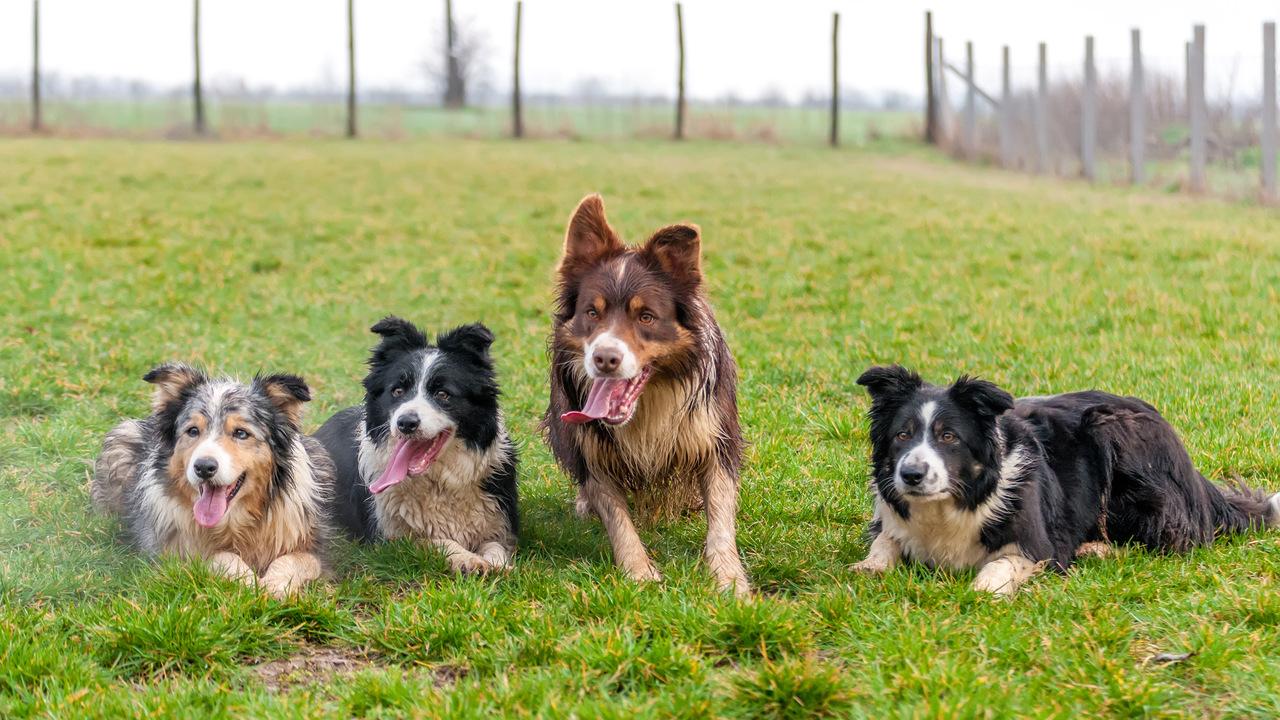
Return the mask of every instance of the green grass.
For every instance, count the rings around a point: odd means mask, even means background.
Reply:
[[[516,716],[715,717],[1277,716],[1280,703],[1280,535],[1264,534],[1169,558],[1125,548],[1114,558],[1085,560],[1068,577],[1042,576],[1011,602],[974,594],[967,574],[903,568],[881,578],[854,577],[845,568],[864,554],[868,515],[865,398],[852,381],[871,362],[904,361],[937,381],[974,371],[1023,395],[1094,386],[1143,396],[1165,410],[1206,474],[1279,489],[1280,218],[1263,209],[968,169],[902,146],[835,152],[816,147],[721,144],[305,141],[213,145],[17,139],[0,145],[0,687],[0,716],[486,716],[498,708]],[[523,535],[515,572],[499,579],[451,578],[439,558],[405,543],[337,549],[335,579],[283,604],[211,576],[197,564],[143,562],[121,545],[118,522],[90,513],[85,482],[102,434],[121,417],[145,413],[149,388],[139,378],[154,363],[179,358],[244,376],[262,368],[302,372],[314,386],[308,428],[357,399],[371,322],[394,311],[434,329],[479,318],[494,327],[508,423],[521,448]],[[750,444],[742,484],[740,544],[759,595],[746,603],[718,595],[699,565],[700,522],[685,520],[642,531],[667,580],[638,587],[614,571],[602,529],[571,514],[572,490],[535,432],[544,401],[551,281],[568,212],[587,191],[603,191],[614,223],[633,241],[663,223],[688,219],[703,225],[710,293],[742,369],[741,413]],[[263,667],[303,663],[285,682],[266,682]],[[1195,653],[1176,665],[1144,662],[1158,652]],[[346,660],[338,673],[311,659],[327,653]]]
[[[110,100],[83,100],[51,99],[44,104],[43,118],[48,131],[55,134],[143,137],[190,135],[193,111],[186,96],[174,99]],[[525,130],[531,137],[582,138],[666,138],[673,132],[674,105],[670,103],[598,104],[525,102]],[[686,131],[692,138],[824,144],[830,128],[827,108],[726,106],[692,102]],[[212,134],[232,138],[304,135],[334,138],[345,133],[346,111],[344,103],[280,100],[256,101],[212,99],[207,103]],[[507,106],[472,107],[457,112],[436,106],[363,103],[358,111],[361,131],[365,136],[383,139],[432,136],[483,138],[509,137],[512,117]],[[882,136],[900,137],[909,134],[919,124],[918,113],[897,111],[842,111],[841,136],[846,143],[864,143]],[[0,100],[0,131],[25,132],[31,119],[29,102],[17,100]]]

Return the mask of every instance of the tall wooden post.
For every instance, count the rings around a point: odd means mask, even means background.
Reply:
[[[1129,139],[1130,161],[1130,181],[1135,185],[1145,182],[1145,91],[1144,68],[1141,47],[1140,30],[1135,28],[1131,30],[1131,51],[1132,59],[1130,83],[1130,116]]]
[[[1206,139],[1207,127],[1205,88],[1205,25],[1195,25],[1191,55],[1190,134],[1190,190],[1195,193],[1203,193],[1206,189],[1205,169],[1207,146]]]
[[[1001,163],[1004,168],[1012,168],[1014,164],[1012,136],[1012,99],[1010,49],[1006,44],[1002,49],[1002,89],[1000,105],[998,109],[999,117],[1000,151]]]
[[[1034,117],[1035,125],[1036,151],[1036,173],[1045,173],[1049,171],[1048,126],[1048,106],[1047,45],[1041,42],[1038,49],[1038,81],[1037,94]]]
[[[201,13],[200,0],[194,0],[193,11],[193,35],[194,69],[193,97],[194,103],[194,130],[197,135],[206,134],[207,128],[202,85],[201,52]]]
[[[830,135],[829,142],[832,147],[837,147],[839,143],[839,71],[838,58],[839,54],[838,47],[840,14],[837,12],[833,14],[832,47],[832,95],[831,102]]]
[[[685,56],[682,11],[681,5],[678,1],[675,5],[677,24],[678,63],[678,76],[676,114],[676,123],[674,137],[677,141],[685,138],[685,120],[686,110],[685,87]]]
[[[935,96],[936,84],[934,77],[934,43],[932,19],[932,11],[926,11],[925,18],[925,75],[926,95],[925,118],[925,143],[932,144],[937,144],[937,100]]]
[[[42,112],[40,57],[40,5],[39,0],[33,0],[33,56],[31,97],[32,103],[31,132],[39,132],[43,129]]]
[[[974,54],[973,43],[967,40],[966,45],[966,90],[964,110],[964,146],[963,151],[966,158],[973,159],[977,158],[976,121],[976,106]]]
[[[1276,202],[1277,198],[1276,156],[1277,144],[1276,49],[1275,22],[1266,22],[1264,26],[1263,97],[1261,147],[1261,193],[1262,201],[1269,204]]]
[[[357,138],[357,101],[356,97],[357,87],[355,52],[355,29],[354,0],[347,1],[348,18],[348,81],[346,137],[351,138]]]
[[[1085,179],[1093,182],[1096,178],[1095,158],[1097,122],[1096,103],[1096,88],[1097,82],[1094,58],[1094,38],[1086,35],[1085,44],[1084,77],[1082,103],[1081,130],[1081,152],[1082,174]]]
[[[520,77],[521,27],[522,13],[522,0],[517,0],[516,4],[513,73],[513,94],[512,99],[513,121],[513,137],[522,138],[524,134]]]

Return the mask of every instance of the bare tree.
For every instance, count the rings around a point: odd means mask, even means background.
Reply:
[[[453,109],[466,107],[468,93],[476,88],[487,68],[485,60],[489,49],[483,35],[473,21],[455,17],[453,13],[452,0],[446,0],[444,29],[423,67],[430,83],[441,92],[444,106]]]

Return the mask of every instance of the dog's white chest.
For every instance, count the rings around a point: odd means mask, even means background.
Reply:
[[[929,566],[956,569],[976,568],[986,562],[991,553],[981,542],[980,534],[986,518],[985,514],[958,509],[949,499],[935,502],[914,504],[910,507],[910,517],[905,521],[885,504],[879,501],[877,510],[882,524],[882,531],[897,542],[911,559]]]

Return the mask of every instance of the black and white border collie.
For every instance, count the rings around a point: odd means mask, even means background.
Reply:
[[[91,485],[91,496],[98,507],[121,517],[134,544],[146,555],[170,554],[207,560],[217,572],[250,583],[258,583],[275,596],[285,596],[322,574],[321,552],[327,535],[323,508],[333,483],[333,468],[322,446],[299,432],[303,404],[311,399],[306,382],[294,375],[268,375],[244,384],[228,379],[210,379],[205,373],[185,365],[169,364],[153,368],[143,379],[155,385],[151,416],[124,421],[107,434]]]
[[[627,247],[606,220],[602,198],[590,194],[579,203],[568,224],[558,276],[557,303],[551,340],[550,398],[544,421],[549,443],[558,462],[577,485],[579,515],[594,514],[603,521],[617,563],[632,579],[652,580],[660,578],[632,522],[633,511],[645,520],[705,508],[708,527],[703,557],[721,589],[747,594],[750,586],[735,543],[742,442],[736,400],[737,367],[707,298],[701,267],[701,236],[697,225],[673,225],[658,229],[643,245]]]
[[[473,323],[439,335],[433,346],[419,329],[407,321],[390,316],[370,328],[382,338],[370,357],[364,406],[344,409],[327,421],[314,435],[331,454],[337,469],[337,487],[331,512],[336,524],[355,537],[367,540],[409,537],[441,549],[456,573],[479,573],[510,568],[516,547],[518,529],[516,454],[505,429],[498,402],[499,389],[489,351],[494,336],[485,326]]]
[[[857,380],[871,395],[872,480],[876,497],[869,555],[854,570],[882,573],[906,558],[933,567],[978,570],[973,588],[1008,596],[1044,565],[1061,572],[1069,568],[1084,545],[1136,543],[1157,551],[1179,552],[1212,542],[1216,536],[1280,524],[1280,494],[1269,497],[1244,488],[1226,489],[1213,485],[1198,472],[1172,426],[1150,404],[1138,399],[1091,391],[1017,400],[991,382],[962,377],[946,388],[927,384],[914,372],[895,366],[870,368]]]

